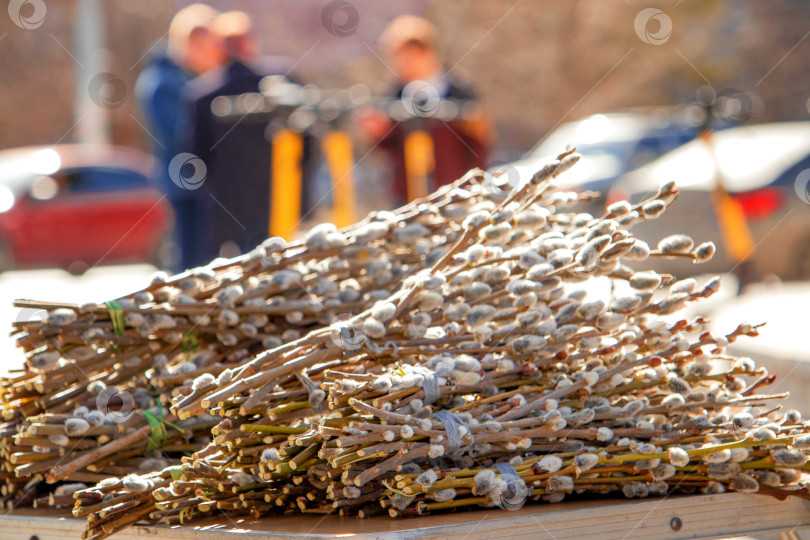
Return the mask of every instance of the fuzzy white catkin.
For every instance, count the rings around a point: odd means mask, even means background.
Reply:
[[[434,470],[430,469],[421,474],[417,477],[416,481],[423,490],[427,491],[438,479],[437,473]]]
[[[243,472],[230,473],[229,479],[233,482],[238,486],[244,486],[255,482],[256,480],[253,476]]]
[[[444,446],[440,445],[430,445],[429,450],[429,457],[434,459],[443,456],[445,452]]]
[[[573,465],[578,468],[582,471],[588,470],[594,467],[599,461],[599,457],[595,454],[584,453],[586,454],[581,454],[575,457],[573,461]]]
[[[470,327],[475,327],[489,322],[495,314],[496,308],[490,305],[484,304],[472,308],[467,316],[467,322]]]
[[[63,434],[53,434],[48,436],[49,441],[55,445],[63,447],[70,445],[70,440],[68,436]]]
[[[662,239],[658,244],[659,250],[663,253],[685,253],[692,249],[694,242],[689,236],[682,234],[674,234]]]
[[[85,419],[93,425],[97,426],[104,425],[106,418],[103,412],[97,410],[93,410],[86,414]]]
[[[369,337],[373,339],[378,339],[384,337],[386,334],[386,329],[382,322],[374,317],[369,317],[364,321],[363,326],[365,334]]]
[[[517,353],[523,353],[540,350],[547,344],[547,340],[541,336],[531,335],[524,335],[512,341],[511,345],[513,350]]]
[[[751,493],[759,491],[760,485],[754,477],[747,474],[742,473],[735,476],[730,486],[734,491]]]
[[[431,291],[424,291],[419,298],[419,308],[424,311],[432,311],[441,307],[444,302],[444,297],[439,293]]]
[[[582,377],[588,386],[592,386],[596,384],[598,382],[599,376],[596,372],[585,372]]]
[[[771,457],[776,465],[782,467],[799,467],[805,464],[808,458],[801,450],[794,448],[787,447],[785,448],[774,449],[770,451]]]
[[[69,437],[80,437],[84,435],[89,431],[91,427],[89,422],[82,418],[68,418],[64,424],[66,435]]]
[[[648,202],[643,205],[641,210],[644,215],[647,219],[655,219],[659,217],[665,210],[666,206],[664,202],[660,200],[654,200]]]
[[[434,367],[434,373],[436,377],[448,378],[453,371],[454,371],[456,363],[455,359],[451,357],[445,357],[438,361]]]
[[[671,409],[683,406],[686,402],[684,397],[680,394],[671,394],[664,399],[661,404],[666,407]]]
[[[454,499],[456,495],[456,489],[451,488],[439,490],[434,492],[429,495],[434,501],[439,502],[446,502]]]
[[[548,479],[548,491],[552,492],[565,491],[572,491],[574,488],[574,482],[572,478],[568,476],[553,476]]]
[[[645,242],[639,239],[635,239],[634,243],[630,250],[625,254],[625,258],[632,260],[646,260],[650,255],[650,250],[649,245]]]
[[[446,307],[444,311],[445,317],[451,321],[461,321],[465,319],[469,313],[471,309],[470,305],[464,302],[457,302]]]
[[[558,471],[562,468],[563,464],[563,460],[557,456],[553,455],[546,455],[537,464],[539,468],[550,473],[553,473]]]
[[[648,443],[640,443],[637,447],[638,453],[647,455],[655,453],[659,450],[654,444]]]
[[[192,386],[192,390],[196,390],[211,385],[215,383],[216,379],[212,374],[208,373],[204,373],[199,376],[193,381]]]
[[[601,442],[608,442],[612,440],[614,436],[613,432],[610,428],[602,426],[598,428],[597,433],[597,440]]]
[[[730,451],[731,455],[730,457],[730,461],[736,463],[740,463],[747,460],[750,454],[749,449],[740,447],[742,448],[732,448]]]
[[[406,328],[406,336],[410,339],[418,339],[424,337],[427,331],[427,327],[423,325],[413,324],[409,324]]]
[[[597,301],[590,302],[580,305],[577,309],[577,315],[583,319],[588,320],[593,319],[603,312],[605,308],[605,303],[601,300],[595,300]]]
[[[725,463],[731,459],[731,453],[729,449],[723,449],[718,451],[709,453],[703,457],[703,461],[707,463]]]
[[[77,319],[77,315],[74,310],[67,308],[58,308],[48,312],[47,322],[55,326],[65,326],[74,323]]]
[[[281,460],[281,456],[279,451],[275,448],[265,448],[261,455],[261,461],[273,464]]]
[[[781,468],[776,470],[776,472],[780,477],[781,483],[788,485],[797,483],[801,480],[802,476],[801,472],[794,469],[786,468]]]
[[[653,290],[660,286],[662,282],[662,277],[657,273],[650,271],[643,272],[638,272],[632,275],[629,281],[631,287],[638,290]]]
[[[677,471],[676,470],[675,466],[669,463],[663,463],[652,469],[650,472],[654,480],[658,481],[667,479],[675,475]]]
[[[674,446],[667,449],[666,453],[668,461],[673,465],[677,467],[684,467],[689,463],[690,459],[688,453],[680,447]]]
[[[230,369],[225,369],[218,375],[215,382],[218,386],[223,386],[231,381],[233,377],[233,371]]]
[[[806,433],[798,436],[794,439],[793,444],[794,447],[799,449],[806,450],[810,449],[810,433]]]
[[[609,205],[606,209],[608,213],[613,215],[620,216],[627,214],[632,210],[632,208],[629,202],[624,200],[621,200],[616,202]]]
[[[393,303],[389,302],[377,302],[373,307],[371,311],[371,316],[375,319],[383,323],[388,321],[392,319],[396,312],[396,307]]]
[[[130,493],[144,493],[150,489],[150,483],[147,479],[135,474],[130,474],[122,479],[123,486],[126,491]]]
[[[734,426],[739,429],[744,429],[750,427],[754,425],[754,417],[750,413],[744,412],[736,414],[732,417],[732,422]]]
[[[474,478],[473,490],[473,494],[477,496],[483,496],[490,492],[496,480],[496,473],[491,469],[483,469],[476,474]]]
[[[70,483],[58,486],[54,492],[55,496],[71,496],[77,491],[82,490],[87,488],[87,485],[83,483]]]
[[[673,284],[670,288],[670,293],[683,293],[690,294],[694,292],[697,286],[697,281],[693,278],[689,278],[687,279],[681,280]]]
[[[477,372],[481,370],[481,365],[479,361],[475,358],[469,355],[460,355],[456,357],[454,363],[455,369],[462,371],[473,371]]]
[[[623,314],[611,312],[604,312],[597,317],[596,326],[601,330],[612,330],[622,325],[626,319]]]
[[[464,296],[466,300],[470,301],[474,301],[484,297],[488,295],[492,292],[492,288],[488,284],[480,282],[474,282],[464,288]]]
[[[712,242],[706,242],[701,244],[694,250],[695,262],[700,263],[705,262],[711,259],[714,255],[716,251],[716,245]]]

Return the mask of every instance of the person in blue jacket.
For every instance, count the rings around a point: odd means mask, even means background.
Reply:
[[[179,256],[173,257],[172,271],[178,271],[207,263],[199,254],[198,232],[206,221],[201,194],[196,192],[195,185],[183,182],[181,177],[195,174],[184,170],[170,172],[172,160],[184,162],[183,152],[187,152],[185,135],[177,131],[188,123],[180,117],[186,112],[180,101],[189,80],[223,64],[227,58],[221,39],[210,29],[219,12],[207,5],[196,3],[179,11],[171,21],[166,50],[157,54],[143,70],[136,83],[135,92],[154,154],[160,165],[155,183],[166,195],[173,209],[175,221],[174,242],[179,250]]]

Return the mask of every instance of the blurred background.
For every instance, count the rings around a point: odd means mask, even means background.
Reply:
[[[678,181],[682,198],[663,218],[639,226],[636,234],[652,243],[676,230],[718,244],[716,259],[704,267],[667,262],[660,270],[680,275],[725,274],[725,290],[701,308],[725,331],[741,317],[771,321],[755,344],[741,343],[739,352],[766,356],[788,378],[802,379],[810,348],[802,337],[799,307],[810,291],[810,87],[810,10],[804,0],[754,1],[503,1],[241,0],[204,2],[221,13],[238,10],[247,15],[208,19],[219,48],[196,60],[170,49],[169,59],[184,66],[168,75],[152,76],[174,35],[190,42],[199,23],[172,23],[191,2],[176,0],[10,0],[0,22],[0,223],[0,300],[6,306],[18,296],[80,302],[118,296],[141,286],[156,268],[172,271],[243,253],[271,233],[290,238],[323,219],[344,226],[370,211],[395,207],[456,178],[460,171],[476,165],[513,180],[575,145],[584,160],[560,179],[568,188],[599,191],[586,211],[596,215],[618,200],[636,201],[668,180]],[[0,310],[0,327],[38,314]],[[158,83],[169,85],[174,101],[159,104]],[[162,133],[161,121],[171,116],[173,134]],[[17,362],[12,342],[1,351]],[[243,63],[251,70],[235,74],[233,63]]]
[[[222,11],[236,9],[251,12],[263,53],[290,56],[302,80],[327,87],[345,87],[362,82],[379,93],[391,86],[394,76],[378,57],[377,41],[385,26],[399,13],[420,14],[435,24],[447,66],[455,66],[474,82],[495,128],[493,160],[518,159],[561,122],[627,107],[682,104],[695,99],[697,87],[709,83],[719,89],[736,88],[756,99],[756,122],[809,120],[810,72],[807,68],[810,11],[802,0],[756,1],[691,0],[650,2],[601,2],[597,0],[511,2],[451,1],[402,1],[391,7],[369,0],[351,0],[358,19],[356,29],[348,28],[346,36],[335,35],[323,26],[322,11],[329,2],[304,0],[237,0],[207,2]],[[0,17],[0,62],[5,82],[0,99],[0,148],[79,141],[76,79],[87,75],[77,60],[81,1],[47,2],[47,12],[39,28],[28,30],[15,25],[9,17]],[[114,143],[147,150],[151,140],[136,121],[140,114],[133,93],[136,78],[165,38],[174,13],[191,2],[157,0],[92,2],[104,49],[95,68],[119,76],[125,86],[124,100],[109,113],[109,137]],[[659,46],[643,42],[634,30],[634,18],[648,6],[662,10],[671,21],[670,35]],[[649,32],[658,32],[657,21],[649,21]]]

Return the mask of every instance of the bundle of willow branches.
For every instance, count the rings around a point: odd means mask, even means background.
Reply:
[[[210,441],[159,471],[145,472],[135,454],[126,452],[101,462],[71,458],[55,472],[81,473],[89,462],[118,475],[90,487],[67,485],[51,504],[74,498],[74,515],[88,518],[87,538],[103,538],[137,521],[183,524],[218,513],[260,516],[290,512],[411,516],[466,507],[518,508],[528,501],[558,502],[571,494],[610,493],[633,498],[674,492],[761,492],[779,496],[807,494],[800,481],[810,450],[810,430],[797,411],[781,411],[778,401],[786,395],[761,393],[775,379],[750,359],[730,356],[725,348],[741,336],[756,336],[757,327],[744,323],[727,335],[711,334],[704,318],[679,319],[678,310],[718,291],[717,278],[699,287],[696,281],[633,268],[651,257],[684,258],[700,262],[712,257],[715,247],[675,233],[652,248],[628,231],[638,221],[657,218],[678,195],[671,183],[642,204],[615,203],[600,217],[572,211],[584,195],[556,190],[550,180],[577,160],[575,155],[564,155],[510,191],[487,175],[474,171],[452,186],[395,213],[374,215],[343,234],[342,248],[326,247],[333,229],[316,227],[305,240],[298,263],[318,260],[301,279],[314,281],[333,268],[347,269],[351,287],[336,286],[337,295],[318,300],[338,318],[314,320],[303,333],[254,348],[238,360],[214,362],[191,377],[171,379],[160,399],[167,411],[149,402],[119,427],[118,439],[138,436],[153,447],[157,426],[164,426],[165,449],[197,436],[193,426],[211,423]],[[26,421],[30,435],[68,436],[67,419],[52,411]],[[385,288],[374,282],[379,259],[391,276]],[[364,262],[340,264],[347,251],[363,248]],[[309,315],[296,306],[284,318],[301,324]],[[159,387],[150,370],[137,383]],[[598,281],[611,284],[605,295],[592,285]],[[357,293],[341,302],[340,293],[350,289]],[[109,436],[90,426],[87,435]],[[49,480],[68,478],[50,471]],[[228,308],[239,314],[239,300]]]
[[[209,416],[188,424],[204,410],[191,402],[174,416],[166,408],[174,395],[194,393],[214,381],[227,382],[234,371],[257,354],[300,339],[305,334],[361,312],[400,289],[404,280],[443,256],[460,234],[459,219],[471,205],[484,204],[499,188],[473,194],[468,188],[485,177],[481,171],[472,171],[458,182],[426,199],[391,212],[377,212],[342,232],[327,224],[313,229],[304,240],[288,244],[281,238],[271,238],[246,255],[234,260],[219,260],[173,277],[158,273],[147,288],[103,304],[76,305],[20,300],[16,307],[44,310],[44,319],[16,322],[12,333],[27,356],[24,368],[0,380],[0,411],[7,423],[0,425],[0,452],[5,462],[3,502],[10,505],[31,501],[38,494],[32,487],[44,479],[51,484],[63,481],[89,482],[136,467],[143,471],[160,470],[186,453],[202,448],[210,439]],[[548,177],[558,174],[577,159],[570,155],[565,163],[546,170]]]

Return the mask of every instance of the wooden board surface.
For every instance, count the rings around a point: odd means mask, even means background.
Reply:
[[[503,538],[542,540],[557,540],[583,538],[651,540],[657,539],[718,538],[789,531],[810,525],[810,501],[794,498],[782,502],[768,496],[728,493],[719,495],[681,496],[661,499],[593,501],[574,502],[550,505],[528,505],[514,512],[498,509],[429,516],[404,520],[395,520],[382,516],[364,520],[334,516],[302,515],[271,517],[260,520],[248,519],[232,520],[226,517],[202,521],[183,527],[135,526],[114,536],[121,540],[150,538],[194,540],[294,540],[332,538],[336,537],[357,540],[434,538],[460,540]],[[0,537],[4,540],[30,540],[34,535],[40,540],[79,539],[84,528],[84,521],[72,518],[67,511],[19,509],[0,518]]]

